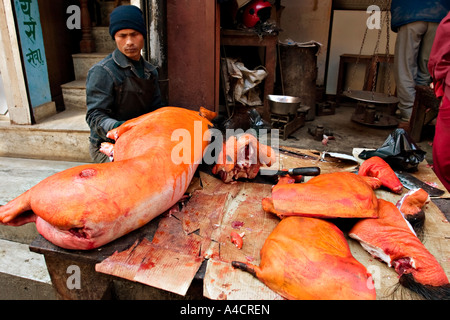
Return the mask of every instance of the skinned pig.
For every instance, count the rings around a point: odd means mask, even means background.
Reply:
[[[202,137],[208,132],[214,114],[201,107],[200,112],[174,107],[165,107],[126,122],[108,133],[108,137],[115,140],[115,145],[108,149],[114,153],[114,162],[108,163],[82,165],[62,171],[45,179],[24,193],[0,208],[0,224],[16,226],[35,221],[38,232],[45,238],[57,246],[68,249],[86,250],[96,248],[112,241],[144,225],[173,206],[184,194],[201,160],[202,154],[192,152],[189,161],[174,163],[172,151],[180,142],[172,140],[172,132],[180,128],[190,132],[193,138],[195,126],[201,127]],[[202,153],[210,142],[206,139],[200,142]]]

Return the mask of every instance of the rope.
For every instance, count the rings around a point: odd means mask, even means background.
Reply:
[[[378,70],[377,66],[379,62],[378,52],[382,31],[384,26],[386,26],[386,53],[387,71],[386,75],[388,84],[388,96],[391,96],[391,79],[390,75],[391,71],[389,60],[390,60],[390,16],[389,14],[390,10],[391,0],[383,0],[381,8],[381,17],[380,17],[382,24],[378,30],[376,43],[374,48],[373,55],[375,58],[375,68],[372,81],[372,100],[374,100]],[[359,52],[352,75],[349,82],[348,92],[352,92],[350,86],[353,82],[363,49],[367,38],[367,34],[369,29],[367,25],[366,26]],[[378,1],[374,0],[372,4],[374,5]],[[382,17],[384,12],[384,18]]]

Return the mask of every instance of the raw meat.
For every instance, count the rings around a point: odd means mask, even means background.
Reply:
[[[275,161],[275,153],[271,147],[258,142],[257,138],[250,134],[243,134],[238,137],[234,136],[229,137],[223,145],[222,151],[220,153],[217,160],[217,164],[212,168],[212,173],[219,176],[223,182],[228,183],[243,178],[251,179],[255,178],[259,171],[261,165],[271,166]]]
[[[274,213],[280,217],[291,216],[295,215],[304,216],[328,218],[374,218],[378,217],[378,204],[377,199],[372,187],[366,181],[367,179],[353,173],[347,172],[336,172],[317,176],[304,183],[293,183],[292,179],[281,179],[279,183],[272,188],[272,197],[263,199],[262,204],[265,211]]]
[[[423,236],[423,231],[425,220],[425,212],[423,211],[423,207],[430,202],[430,198],[427,192],[420,188],[411,190],[407,193],[398,201],[396,205],[399,210],[407,221],[409,222],[417,236],[422,240]]]
[[[343,233],[332,223],[321,219],[300,217],[287,217],[280,222],[266,240],[261,250],[261,261],[259,267],[248,263],[233,261],[232,265],[252,274],[274,291],[288,299],[321,299],[325,300],[376,299],[376,293],[371,275],[367,272],[366,268],[353,257]]]
[[[373,156],[362,163],[359,169],[359,175],[365,176],[376,177],[381,181],[382,185],[394,192],[398,194],[402,192],[403,185],[398,178],[395,173],[386,161],[381,158],[377,156]]]
[[[426,204],[430,202],[430,198],[427,192],[420,188],[416,189],[410,191],[403,196],[397,203],[397,207],[406,219],[408,220],[408,217],[417,215],[422,209]]]
[[[438,262],[417,237],[413,232],[408,224],[396,206],[390,202],[379,198],[379,219],[363,219],[356,223],[349,233],[349,236],[359,241],[363,247],[373,256],[382,260],[389,266],[393,266],[400,277],[400,283],[406,283],[408,287],[428,298],[433,296],[436,292],[440,292],[438,297],[448,299],[450,290],[449,283],[446,274]],[[413,282],[409,281],[410,276],[412,276]]]
[[[216,115],[202,108],[199,112],[177,107],[165,107],[153,112],[128,121],[107,134],[116,140],[114,147],[114,162],[99,164],[89,164],[68,169],[49,177],[7,204],[0,208],[0,223],[8,225],[18,225],[35,221],[38,232],[51,242],[63,248],[84,250],[96,248],[122,236],[127,233],[140,227],[170,208],[183,196],[203,155],[203,151],[210,142],[203,140],[203,134],[209,130],[210,120]],[[183,130],[195,139],[194,128],[201,133],[202,141],[185,143],[185,149],[179,147],[180,143],[171,137],[176,129]],[[186,161],[177,164],[178,159],[174,159],[173,150],[179,150]],[[191,145],[199,145],[199,152],[190,152]]]

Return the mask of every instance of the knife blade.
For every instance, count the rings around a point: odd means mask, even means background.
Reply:
[[[287,175],[296,176],[300,175],[307,176],[316,176],[320,174],[320,168],[318,167],[298,167],[296,168],[291,168],[287,170],[277,170],[261,168],[259,171],[260,175],[273,176],[283,176]]]
[[[408,189],[422,188],[424,190],[428,193],[430,197],[437,197],[441,196],[446,192],[442,190],[434,187],[424,182],[412,175],[406,172],[400,171],[395,171],[396,174],[403,186]]]

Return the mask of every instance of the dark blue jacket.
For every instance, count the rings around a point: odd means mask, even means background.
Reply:
[[[115,51],[96,64],[89,70],[86,83],[86,95],[87,109],[86,120],[91,129],[90,142],[95,145],[99,145],[102,141],[107,141],[103,135],[124,121],[117,121],[130,119],[118,119],[114,106],[116,102],[117,89],[127,77],[139,77],[139,73],[131,61],[122,53],[117,48]],[[158,73],[155,67],[141,58],[141,60],[144,64],[144,75],[143,79],[153,79],[155,90],[152,101],[149,101],[147,113],[162,106],[161,95],[158,82]]]
[[[399,27],[406,24],[417,21],[437,22],[438,23],[445,17],[450,10],[450,0],[392,0],[391,9],[391,27],[394,32],[397,32]]]

